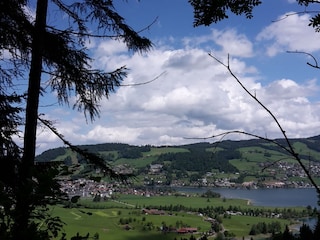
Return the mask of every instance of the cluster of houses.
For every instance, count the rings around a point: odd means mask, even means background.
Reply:
[[[98,195],[102,198],[113,198],[117,194],[127,194],[143,196],[150,197],[156,195],[160,195],[164,193],[160,191],[153,191],[145,189],[132,188],[132,187],[118,183],[110,183],[103,181],[97,182],[93,180],[87,179],[81,178],[83,179],[70,180],[66,180],[60,181],[60,189],[65,193],[71,197],[73,196],[88,197],[93,197]]]
[[[201,186],[213,187],[230,188],[248,188],[252,189],[261,188],[308,188],[313,187],[309,182],[306,175],[304,171],[298,163],[294,163],[282,162],[280,161],[276,163],[270,163],[266,162],[259,165],[262,169],[266,169],[270,176],[274,176],[272,180],[268,180],[261,182],[253,181],[249,181],[240,183],[236,182],[234,177],[230,178],[229,177],[219,178],[214,177],[212,172],[207,172],[202,178],[192,182],[187,182],[182,179],[173,179],[171,182],[171,186],[175,187],[180,186],[192,186],[196,187]],[[154,184],[162,185],[164,181],[161,179],[161,175],[163,166],[160,164],[153,164],[155,165],[150,165],[149,174],[158,175],[157,181],[153,181],[153,185]],[[311,176],[316,177],[320,177],[320,163],[315,162],[311,162],[306,166]],[[300,181],[288,180],[293,177],[297,177],[301,179]],[[146,184],[150,183],[150,178],[149,181],[145,181]],[[235,173],[235,175],[240,175],[239,173]]]
[[[78,179],[74,180],[68,180],[60,181],[60,187],[62,191],[70,196],[75,196],[75,195],[83,197],[88,197],[95,196],[98,194],[102,197],[107,197],[107,198],[111,197],[114,192],[118,190],[117,186],[113,184],[109,184],[105,182],[99,182],[99,183],[92,180],[86,179]]]
[[[306,174],[298,163],[294,163],[282,162],[281,161],[277,163],[277,168],[285,173],[287,177],[296,177],[305,178],[306,176]],[[319,177],[320,175],[320,163],[316,162],[311,162],[310,160],[309,164],[306,165],[307,170],[309,171],[311,175],[315,177]]]
[[[289,177],[297,176],[303,179],[306,178],[305,173],[301,170],[300,166],[295,163],[278,162],[276,167],[278,173],[282,173],[279,179],[280,174],[276,175],[276,179],[262,182],[251,181],[239,183],[235,183],[233,179],[227,178],[212,178],[211,173],[207,173],[204,177],[197,182],[185,184],[187,183],[180,179],[171,181],[171,187],[190,186],[199,186],[233,188],[248,188],[252,189],[259,188],[282,188],[286,187],[297,188],[307,188],[312,187],[308,181],[288,181]],[[83,197],[87,197],[99,195],[105,198],[111,198],[115,192],[119,193],[149,196],[156,194],[154,191],[141,190],[127,187],[125,187],[119,183],[97,182],[86,179],[79,179],[75,180],[64,180],[60,182],[62,191],[71,196],[77,195]],[[161,175],[163,167],[161,164],[151,164],[149,168],[149,174],[156,175]],[[316,163],[310,163],[309,169],[312,176],[320,176],[320,164]],[[154,184],[163,185],[162,181],[158,181]],[[270,168],[269,171],[275,171],[274,168]],[[265,163],[260,166],[265,168]]]
[[[269,173],[274,172],[275,179],[273,180],[261,182],[252,181],[239,183],[235,183],[234,179],[227,178],[213,178],[211,172],[208,173],[196,182],[187,183],[180,179],[174,180],[171,181],[171,187],[182,186],[200,186],[234,188],[249,188],[253,189],[258,188],[281,188],[285,187],[298,188],[307,188],[312,187],[308,181],[303,181],[306,177],[305,173],[297,163],[279,162],[278,162],[268,169]],[[151,196],[156,193],[150,191],[133,189],[133,188],[124,187],[118,183],[96,182],[92,180],[84,179],[79,179],[77,180],[64,180],[60,182],[62,191],[71,196],[78,195],[78,196],[87,197],[99,195],[105,198],[111,198],[115,192],[138,195]],[[150,164],[148,174],[155,176],[163,176],[163,164]],[[307,166],[312,176],[320,176],[320,163],[310,162],[311,163]],[[289,177],[299,177],[303,180],[297,181],[289,181]],[[269,163],[261,163],[261,168],[266,168]],[[156,181],[155,184],[162,185],[164,181]],[[147,180],[150,181],[151,177]]]

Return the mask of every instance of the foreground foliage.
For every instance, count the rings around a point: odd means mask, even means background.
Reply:
[[[93,38],[119,40],[124,42],[129,50],[141,52],[149,51],[152,45],[149,39],[142,37],[127,24],[122,16],[115,11],[112,1],[93,0],[86,1],[40,0],[36,1],[36,12],[32,15],[32,2],[24,0],[0,1],[0,116],[0,164],[0,168],[3,173],[0,177],[1,192],[0,197],[0,239],[26,240],[49,239],[56,237],[63,224],[58,217],[50,217],[47,206],[51,204],[57,204],[62,197],[56,178],[58,174],[56,166],[35,165],[36,140],[38,120],[48,127],[71,148],[96,163],[97,157],[87,152],[72,146],[51,126],[49,121],[41,119],[38,112],[40,96],[45,94],[46,89],[56,92],[58,103],[69,105],[69,99],[73,94],[75,98],[74,108],[82,112],[91,120],[99,116],[99,100],[108,96],[118,87],[127,74],[126,66],[121,66],[113,71],[107,72],[91,67],[93,60],[89,56],[86,42]],[[53,9],[55,13],[68,19],[62,24],[55,22],[51,25],[47,25],[47,15],[48,9]],[[17,138],[18,130],[22,124],[24,128],[22,149],[13,140]],[[106,166],[107,174],[114,174],[113,170]],[[93,35],[92,30],[93,25],[95,30]]]

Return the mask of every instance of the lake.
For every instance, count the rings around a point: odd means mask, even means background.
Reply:
[[[243,189],[212,188],[202,187],[198,188],[194,187],[175,187],[176,190],[187,193],[189,192],[200,193],[206,192],[209,189],[215,192],[220,193],[222,197],[229,198],[246,199],[250,201],[252,205],[257,206],[287,207],[292,207],[301,206],[306,207],[308,206],[317,207],[317,194],[315,188],[295,188],[285,189],[281,188],[275,189],[255,189],[251,190]]]

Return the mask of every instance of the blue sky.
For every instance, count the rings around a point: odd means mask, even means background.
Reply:
[[[233,16],[222,22],[206,27],[193,28],[193,11],[187,0],[145,0],[117,1],[116,7],[119,12],[135,30],[143,29],[157,18],[156,22],[141,34],[153,40],[154,47],[148,54],[136,54],[128,53],[124,45],[120,42],[108,40],[91,41],[88,46],[95,61],[94,66],[108,71],[124,65],[130,69],[129,75],[123,84],[130,84],[148,81],[160,75],[156,81],[146,85],[134,87],[122,87],[108,99],[101,101],[101,117],[92,123],[85,120],[84,115],[69,108],[56,105],[55,94],[48,92],[41,100],[40,105],[54,105],[39,108],[41,113],[45,113],[47,118],[54,121],[60,132],[70,141],[76,144],[89,144],[109,142],[119,142],[140,145],[148,144],[157,145],[173,145],[197,142],[185,138],[201,138],[232,130],[240,130],[272,138],[282,137],[273,121],[238,85],[225,68],[208,56],[209,52],[225,63],[230,53],[230,67],[250,91],[254,92],[259,99],[274,113],[287,133],[289,137],[306,137],[318,135],[320,126],[319,81],[320,70],[314,69],[307,65],[307,61],[313,62],[307,55],[286,53],[286,51],[304,51],[319,57],[320,43],[320,33],[316,33],[308,25],[308,14],[293,14],[286,18],[285,15],[294,11],[299,12],[306,10],[291,0],[272,0],[266,1],[254,11],[254,18],[249,20],[242,16]],[[39,153],[46,149],[62,146],[61,142],[46,129],[39,127],[37,139]],[[244,139],[244,135],[231,135],[231,139]],[[49,15],[51,23],[55,21],[55,14],[51,11]]]

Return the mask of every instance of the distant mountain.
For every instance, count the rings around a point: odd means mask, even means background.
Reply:
[[[266,173],[262,169],[279,161],[291,162],[293,161],[284,150],[278,147],[277,145],[261,139],[238,140],[237,141],[227,140],[215,143],[204,142],[177,146],[150,146],[152,145],[139,146],[117,143],[109,143],[89,145],[82,145],[78,147],[99,155],[114,166],[124,165],[134,168],[138,173],[145,172],[151,164],[157,164],[162,166],[166,174],[172,174],[175,176],[181,174],[204,174],[213,170],[222,173],[246,173],[246,176],[259,174],[271,176],[271,169]],[[320,165],[320,135],[308,138],[301,138],[289,139],[293,146],[303,161],[307,163],[314,162]],[[73,152],[68,148],[58,147],[60,148],[51,149],[44,152],[36,157],[36,162],[46,162],[57,161],[67,165],[78,164],[86,164],[87,160]],[[286,146],[285,139],[277,139],[274,141]],[[276,168],[272,171],[278,171]]]
[[[68,152],[69,148],[60,147],[58,148],[50,149],[45,151],[36,157],[36,161],[39,162],[57,161],[61,161],[62,158],[70,156],[71,152]],[[78,146],[79,148],[88,150],[89,152],[96,153],[108,151],[120,151],[129,147],[131,146],[127,144],[110,143],[106,143],[104,144],[83,145]]]
[[[150,151],[151,148],[162,149],[166,149],[167,152],[171,152],[170,149],[178,149],[176,148],[185,149],[204,149],[217,148],[226,150],[235,149],[247,148],[254,147],[261,147],[262,149],[283,152],[285,151],[275,145],[268,142],[264,140],[258,139],[251,139],[249,140],[226,140],[216,143],[212,143],[204,142],[184,145],[151,147],[150,145],[142,146],[136,146],[127,144],[119,143],[109,143],[86,145],[79,145],[80,149],[85,149],[90,152],[98,154],[109,152],[116,152],[121,153],[127,157],[124,158],[135,158],[140,157],[142,152]],[[320,135],[312,137],[306,138],[299,138],[289,139],[293,145],[304,145],[304,147],[300,149],[299,153],[305,155],[313,161],[320,161],[317,154],[309,154],[311,153],[318,152],[320,155]],[[68,157],[71,154],[69,149],[64,147],[57,147],[59,148],[50,149],[45,151],[36,157],[36,162],[61,161],[64,157]],[[286,146],[285,139],[274,139],[279,143]],[[130,151],[133,155],[130,157],[129,153],[124,154],[124,153]],[[139,152],[138,156],[133,150]]]

